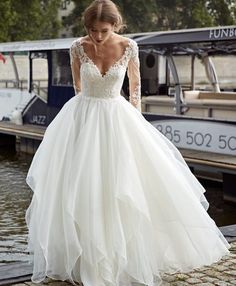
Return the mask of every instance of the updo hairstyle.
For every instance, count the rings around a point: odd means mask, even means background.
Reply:
[[[114,31],[117,32],[121,31],[126,26],[123,24],[123,20],[120,12],[118,8],[115,3],[114,3],[110,0],[95,0],[86,8],[83,14],[83,20],[85,28],[88,30],[92,28],[94,22],[98,21],[103,22],[109,23],[114,26]]]

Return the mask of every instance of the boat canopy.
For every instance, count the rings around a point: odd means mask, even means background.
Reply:
[[[143,36],[136,39],[139,46],[145,48],[146,51],[148,48],[152,49],[161,54],[183,55],[186,54],[201,54],[205,52],[209,55],[230,54],[236,54],[236,26],[226,26],[224,27],[219,27],[205,28],[182,30],[160,32],[156,32],[155,34]]]
[[[33,51],[40,51],[53,50],[68,49],[72,43],[76,38],[65,38],[61,39],[56,39],[44,40],[26,41],[14,42],[0,43],[0,52],[12,52]]]
[[[62,38],[56,39],[40,40],[26,41],[12,42],[0,43],[0,52],[4,53],[5,52],[12,52],[33,51],[39,51],[58,50],[69,49],[73,41],[79,38],[80,37],[76,37],[72,38]],[[137,38],[155,34],[157,32],[147,32],[145,33],[125,34],[127,37],[136,39]]]

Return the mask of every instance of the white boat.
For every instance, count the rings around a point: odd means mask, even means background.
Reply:
[[[175,144],[180,148],[185,148],[232,155],[236,155],[236,72],[234,63],[236,63],[236,26],[194,29],[162,32],[141,33],[125,35],[137,41],[140,51],[142,87],[142,110],[144,115]],[[0,91],[0,120],[14,120],[14,110],[20,111],[23,123],[47,126],[52,120],[66,101],[74,95],[70,65],[69,49],[75,38],[66,39],[59,39],[5,43],[0,43],[0,53],[11,61],[14,74],[14,78],[0,79],[1,86]],[[218,78],[212,57],[219,58],[231,59],[225,69],[231,69],[232,77],[223,87]],[[16,56],[23,52],[27,60],[28,70],[27,79],[23,81],[20,77],[21,64],[17,66]],[[44,76],[44,81],[40,81],[35,75],[39,68],[45,65]],[[203,84],[197,83],[198,74],[195,66],[199,64],[203,66],[199,77],[205,79]],[[123,94],[128,100],[128,81],[126,77],[123,87]],[[189,81],[183,81],[183,72],[188,75]],[[40,66],[36,64],[41,59]],[[187,61],[189,65],[183,63]]]

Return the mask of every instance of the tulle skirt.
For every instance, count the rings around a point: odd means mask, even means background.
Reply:
[[[27,249],[32,255],[34,267],[32,281],[37,283],[43,281],[46,276],[56,279],[74,282],[83,282],[84,286],[131,285],[135,282],[149,286],[160,285],[162,272],[173,273],[177,271],[185,272],[220,260],[222,256],[229,254],[229,245],[213,221],[207,213],[208,203],[204,195],[205,190],[191,172],[177,148],[150,123],[144,118],[142,114],[121,96],[106,99],[79,95],[72,98],[66,103],[48,127],[29,169],[26,180],[33,192],[32,201],[26,212],[26,220],[29,231]]]

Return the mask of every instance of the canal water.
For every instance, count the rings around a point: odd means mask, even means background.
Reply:
[[[25,211],[31,200],[32,194],[29,188],[25,182],[25,177],[32,158],[30,155],[20,155],[15,153],[15,152],[5,148],[0,148],[0,265],[11,262],[18,261],[25,261],[29,255],[25,252],[27,236],[27,230],[25,222]]]
[[[32,159],[31,155],[15,153],[14,151],[4,148],[0,148],[0,266],[9,263],[27,260],[28,254],[26,251],[27,233],[27,228],[25,222],[25,212],[30,203],[32,196],[32,192],[25,182],[25,178]],[[206,196],[210,204],[209,213],[218,226],[227,225],[236,223],[236,206],[223,202],[222,187],[220,183],[214,183],[205,180],[201,182],[207,190]]]

